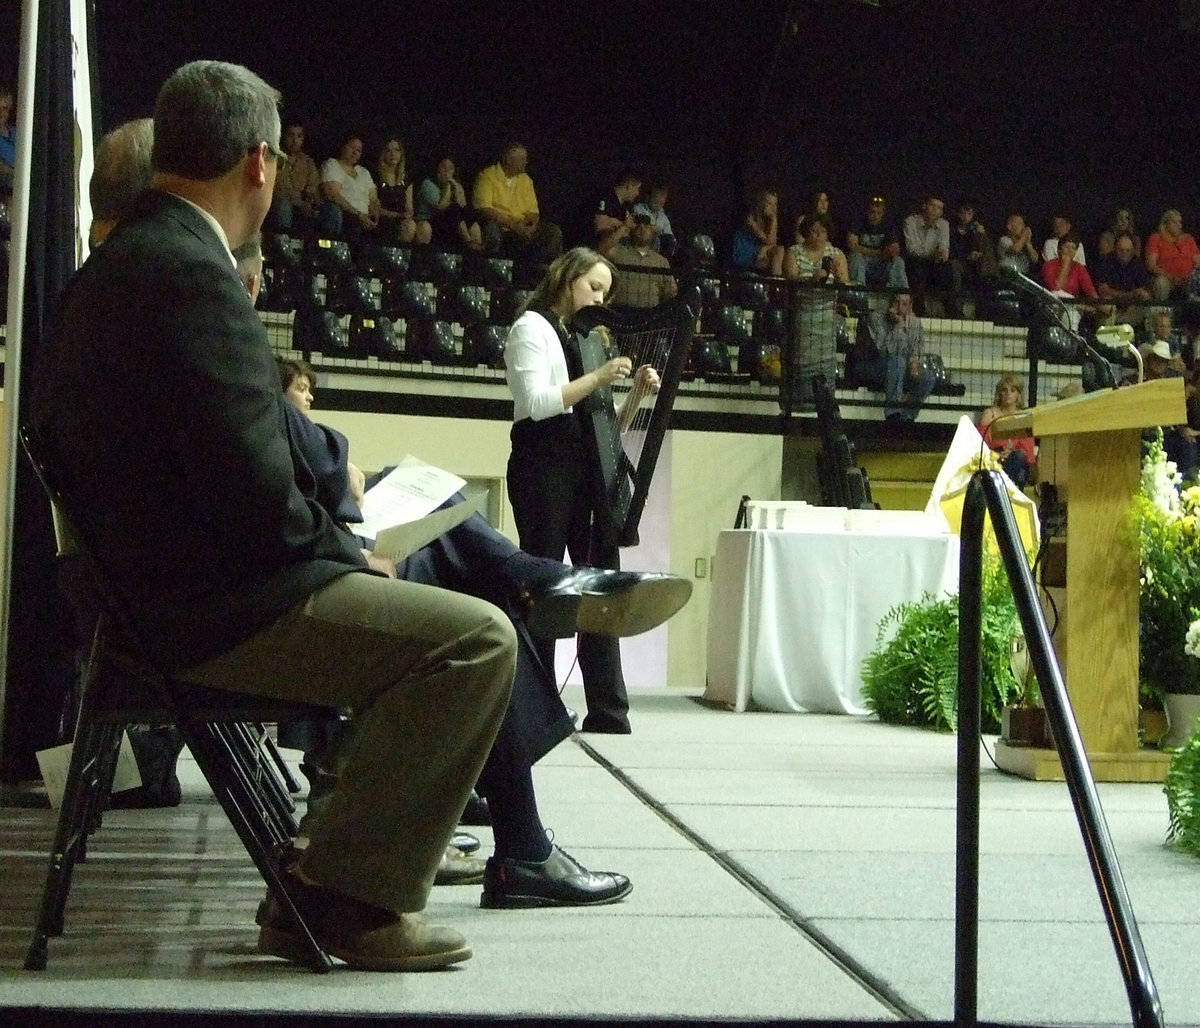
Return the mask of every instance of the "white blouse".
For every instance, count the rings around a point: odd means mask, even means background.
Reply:
[[[545,316],[533,311],[526,311],[512,324],[504,349],[506,379],[514,398],[514,422],[528,418],[537,421],[559,415],[572,409],[563,405],[562,387],[570,381],[565,356],[559,336]]]

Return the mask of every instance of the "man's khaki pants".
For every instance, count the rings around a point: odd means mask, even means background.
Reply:
[[[398,913],[423,909],[440,860],[506,711],[514,673],[516,638],[510,619],[498,608],[471,596],[362,573],[348,573],[328,584],[265,629],[223,655],[178,674],[179,678],[220,688],[353,710],[354,728],[343,750],[341,780],[329,804],[305,826],[311,839],[300,864],[305,876],[324,886]]]

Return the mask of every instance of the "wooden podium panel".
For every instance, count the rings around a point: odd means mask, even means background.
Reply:
[[[1169,759],[1166,754],[1138,749],[1138,557],[1132,544],[1131,501],[1140,486],[1140,431],[1147,426],[1181,424],[1186,418],[1182,379],[1167,379],[1075,398],[1029,409],[993,423],[993,438],[1034,435],[1040,439],[1039,479],[1053,483],[1067,506],[1066,602],[1053,638],[1071,702],[1095,779],[1103,781],[1162,781]],[[999,744],[995,758],[1002,768],[1038,780],[1063,777],[1055,751]]]

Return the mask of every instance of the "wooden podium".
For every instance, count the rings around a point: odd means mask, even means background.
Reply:
[[[1047,616],[1068,691],[1094,778],[1102,782],[1162,782],[1170,757],[1165,753],[1138,748],[1138,651],[1139,563],[1132,536],[1131,502],[1140,485],[1140,430],[1152,426],[1182,424],[1186,419],[1183,380],[1174,378],[1089,394],[1029,409],[992,423],[993,439],[1032,436],[1039,438],[1038,481],[1053,483],[1067,506],[1065,590],[1049,589],[1058,609],[1057,629],[1050,611]],[[1000,768],[1034,780],[1062,780],[1063,773],[1055,750],[1007,745],[999,742],[995,758]]]

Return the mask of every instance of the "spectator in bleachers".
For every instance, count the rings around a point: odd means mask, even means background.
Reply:
[[[882,380],[885,394],[885,420],[890,423],[913,421],[936,384],[935,374],[924,362],[924,336],[920,320],[912,311],[912,296],[902,291],[893,295],[885,315],[874,310],[858,320],[858,347],[871,351],[876,367],[867,372],[867,377],[876,381]]]
[[[1200,301],[1190,300],[1181,306],[1178,317],[1180,342],[1179,353],[1184,364],[1190,382],[1196,387],[1200,387],[1200,323]],[[1200,396],[1196,405],[1200,408]]]
[[[944,203],[937,195],[929,194],[923,199],[920,211],[905,218],[903,229],[906,257],[906,269],[912,293],[913,308],[918,316],[925,313],[925,295],[931,288],[949,294],[953,286],[950,262],[950,230],[948,221],[943,217]]]
[[[900,236],[894,220],[888,215],[885,197],[877,194],[871,197],[866,210],[853,225],[847,235],[848,257],[848,272],[853,283],[871,288],[908,289],[908,280],[904,259],[900,255]]]
[[[440,158],[436,165],[433,177],[424,179],[416,198],[417,233],[435,246],[446,249],[461,245],[477,252],[483,249],[482,231],[479,221],[468,207],[464,188],[456,178],[456,167],[452,158],[447,155]]]
[[[960,294],[965,290],[976,294],[982,289],[995,270],[995,259],[993,246],[985,228],[975,215],[975,206],[973,201],[963,199],[958,203],[950,236],[950,261],[954,294],[948,302],[948,313],[960,317],[962,312]]]
[[[1086,266],[1086,259],[1083,246],[1077,233],[1074,233],[1072,223],[1067,216],[1060,214],[1054,216],[1051,220],[1051,234],[1044,242],[1042,249],[1042,261],[1049,261],[1058,255],[1060,241],[1070,233],[1075,240],[1077,247],[1074,262],[1082,266]]]
[[[735,267],[744,270],[755,270],[778,277],[783,273],[784,247],[779,241],[778,220],[778,193],[769,189],[760,189],[756,194],[742,224],[734,233],[731,252],[731,260]]]
[[[844,242],[842,229],[832,211],[832,200],[827,190],[819,189],[811,193],[807,214],[823,218],[828,226],[830,240],[836,247],[843,248]]]
[[[1129,209],[1122,208],[1116,211],[1112,223],[1101,234],[1098,241],[1098,252],[1102,254],[1111,253],[1115,250],[1117,239],[1123,234],[1127,234],[1133,240],[1135,256],[1140,258],[1142,254],[1142,240],[1136,229],[1132,214]]]
[[[489,252],[502,252],[506,255],[550,261],[562,251],[562,232],[558,225],[542,220],[533,181],[527,172],[528,152],[524,144],[513,142],[505,147],[498,162],[482,170],[477,177],[473,187],[472,204],[482,224],[485,249]]]
[[[1009,214],[1006,220],[1004,233],[1000,238],[997,245],[999,263],[1013,268],[1024,275],[1028,275],[1031,269],[1038,263],[1039,255],[1032,242],[1032,231],[1022,214],[1014,212]]]
[[[829,241],[829,225],[822,216],[806,215],[797,220],[795,231],[796,243],[786,251],[783,270],[788,279],[817,286],[798,289],[793,306],[793,330],[795,341],[794,402],[807,403],[812,399],[812,381],[814,376],[823,375],[830,384],[836,379],[838,314],[836,310],[837,286],[850,284],[845,254]]]
[[[1178,425],[1163,426],[1163,446],[1168,459],[1174,461],[1179,472],[1186,479],[1194,475],[1197,467],[1199,432],[1192,424],[1186,422]],[[1143,355],[1144,377],[1146,381],[1184,376],[1185,367],[1180,357],[1173,353],[1169,342],[1162,338],[1155,338],[1153,342],[1144,345],[1140,348]],[[1197,414],[1194,388],[1189,389],[1185,382],[1185,397],[1190,391],[1187,413],[1190,419]],[[1162,312],[1166,319],[1166,330],[1170,327],[1170,313]],[[1160,319],[1156,313],[1155,322]]]
[[[11,87],[0,85],[0,200],[12,194],[16,155],[16,135],[15,116],[16,110],[15,93]]]
[[[1183,232],[1182,214],[1177,210],[1169,208],[1162,216],[1157,231],[1148,238],[1145,251],[1147,268],[1152,277],[1152,290],[1155,299],[1162,302],[1172,298],[1182,298],[1186,290],[1186,284],[1193,271],[1200,269],[1200,254],[1195,239],[1189,234]]]
[[[1149,273],[1143,261],[1137,258],[1137,245],[1135,239],[1127,232],[1121,232],[1115,236],[1112,253],[1098,260],[1094,281],[1100,298],[1115,305],[1119,317],[1129,318],[1132,325],[1142,321],[1134,305],[1148,302],[1151,298]]]
[[[276,232],[289,235],[309,236],[315,228],[320,200],[320,177],[315,161],[304,151],[305,127],[299,120],[292,119],[285,122],[281,138],[281,147],[287,158],[279,164],[274,187],[268,225]]]
[[[810,214],[798,219],[795,228],[795,243],[786,251],[783,263],[783,275],[791,280],[829,285],[850,285],[850,280],[845,254],[830,241],[829,223],[824,217]]]
[[[641,191],[641,175],[633,170],[625,170],[619,174],[616,184],[595,198],[590,207],[590,237],[582,241],[584,245],[589,245],[602,255],[609,256],[618,245],[628,239],[633,223],[633,207]]]
[[[1042,280],[1046,288],[1057,295],[1069,298],[1077,298],[1098,299],[1098,293],[1086,268],[1075,259],[1080,245],[1073,233],[1069,233],[1057,241],[1056,255],[1046,260],[1042,267]]]
[[[1174,359],[1178,358],[1178,363],[1173,365],[1174,370],[1182,372],[1183,368],[1182,358],[1178,357],[1180,342],[1178,335],[1174,330],[1172,314],[1169,308],[1160,308],[1155,310],[1150,320],[1150,343],[1161,342],[1166,343]]]
[[[363,141],[357,134],[351,134],[344,138],[338,150],[338,156],[327,159],[321,166],[321,192],[324,202],[319,213],[320,229],[337,238],[345,238],[353,244],[378,229],[380,205],[376,187],[370,172],[359,163],[363,152]]]
[[[620,272],[615,277],[611,303],[615,306],[646,308],[654,307],[676,295],[677,283],[670,273],[671,267],[667,258],[653,250],[654,229],[648,213],[633,214],[633,223],[628,239],[623,240],[611,253],[610,258]]]
[[[429,243],[428,231],[423,229],[419,237],[414,215],[413,186],[408,177],[405,152],[402,141],[396,137],[390,137],[385,142],[378,156],[376,188],[379,200],[379,233],[382,239],[390,243],[408,244],[414,242]]]
[[[984,409],[977,425],[986,444],[998,455],[1005,473],[1019,489],[1024,489],[1030,482],[1036,463],[1036,447],[1033,439],[1028,437],[1000,440],[994,440],[991,435],[991,425],[998,418],[1014,414],[1025,408],[1022,385],[1015,375],[1003,375],[996,384],[993,405]]]
[[[676,240],[669,218],[665,211],[665,204],[668,198],[668,187],[660,183],[652,183],[648,191],[647,199],[634,205],[634,214],[649,214],[654,232],[653,249],[669,258],[675,252]]]

